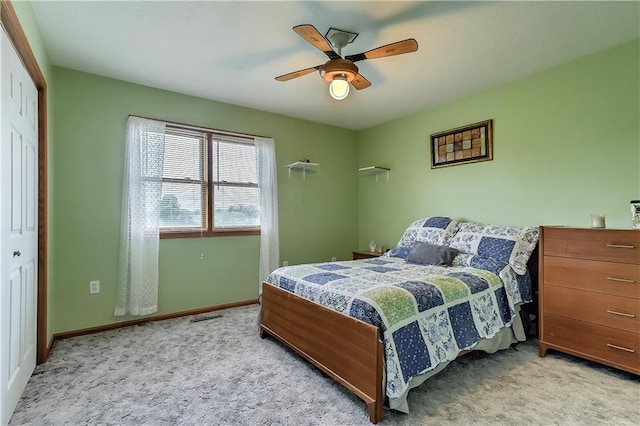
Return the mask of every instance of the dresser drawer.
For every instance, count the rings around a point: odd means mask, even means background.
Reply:
[[[544,314],[551,314],[615,328],[631,332],[640,333],[640,320],[638,316],[640,312],[640,300],[636,299],[610,295],[549,285],[544,285],[543,292]]]
[[[566,287],[640,299],[640,265],[618,263],[544,256],[544,284]]]
[[[626,263],[640,264],[640,231],[595,229],[553,228],[544,228],[544,237],[543,256],[552,256],[597,260]]]
[[[542,339],[546,343],[559,346],[575,352],[579,355],[587,355],[597,361],[616,366],[623,366],[640,375],[640,335],[613,329],[553,315],[546,315],[545,319]]]

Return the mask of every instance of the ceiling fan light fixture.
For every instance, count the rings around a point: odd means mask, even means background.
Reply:
[[[329,60],[324,64],[292,72],[275,77],[275,80],[283,82],[312,73],[317,70],[322,78],[329,84],[329,92],[334,100],[343,100],[348,96],[351,84],[357,90],[365,89],[371,86],[371,82],[361,75],[355,63],[363,60],[380,58],[418,51],[418,45],[415,39],[407,39],[386,45],[360,53],[343,57],[342,48],[353,41],[359,34],[331,27],[324,38],[312,24],[305,24],[292,27],[294,31],[310,44],[328,56]]]
[[[333,79],[329,85],[329,92],[332,98],[336,100],[343,100],[348,96],[349,92],[349,83],[345,76],[336,75]]]
[[[334,60],[330,60],[323,65],[320,73],[323,79],[329,83],[333,81],[335,77],[340,76],[345,78],[349,83],[357,76],[359,71],[357,66],[353,62],[342,59],[336,59]]]

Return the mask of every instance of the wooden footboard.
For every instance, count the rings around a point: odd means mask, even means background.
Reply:
[[[371,422],[376,423],[382,420],[382,410],[384,401],[383,382],[383,346],[379,339],[379,331],[377,327],[316,304],[273,286],[265,283],[262,292],[260,330],[260,336],[264,337],[265,332],[276,338],[351,391],[365,402]]]

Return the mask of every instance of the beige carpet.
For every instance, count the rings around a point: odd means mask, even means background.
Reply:
[[[222,318],[192,323],[188,317],[59,341],[53,348],[49,362],[37,368],[11,420],[11,424],[56,425],[60,424],[159,425],[369,425],[364,403],[272,339],[260,340],[257,331],[257,306],[221,310]],[[640,377],[551,351],[546,358],[538,358],[535,340],[492,355],[474,353],[462,358],[409,394],[410,415],[385,411],[382,425],[632,425],[637,425],[640,418]]]

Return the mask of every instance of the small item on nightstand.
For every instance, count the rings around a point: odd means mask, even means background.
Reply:
[[[631,200],[630,203],[632,219],[632,225],[633,229],[640,229],[640,200]]]
[[[605,220],[606,214],[591,214],[591,220],[592,222],[591,227],[594,228],[605,228]]]
[[[370,253],[371,252],[376,252],[376,243],[375,241],[371,241],[369,244]]]

